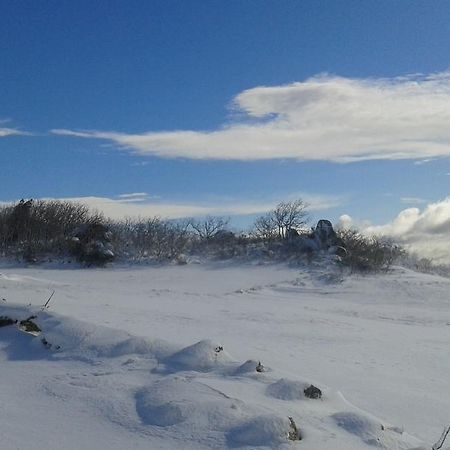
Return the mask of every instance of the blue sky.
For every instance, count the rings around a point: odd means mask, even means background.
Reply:
[[[335,221],[345,213],[357,222],[394,226],[401,210],[417,207],[414,226],[419,226],[431,212],[430,205],[443,206],[447,218],[450,177],[450,27],[450,1],[384,0],[312,0],[290,1],[242,0],[40,1],[24,0],[3,3],[0,20],[0,163],[4,170],[0,179],[1,202],[25,198],[78,198],[111,214],[157,214],[171,217],[209,213],[230,215],[257,214],[279,201],[303,196],[311,205],[313,218],[328,217]],[[234,223],[244,226],[251,220],[240,217]]]

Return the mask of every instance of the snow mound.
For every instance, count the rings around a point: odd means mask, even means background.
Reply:
[[[268,386],[266,391],[267,395],[278,399],[285,400],[299,400],[304,398],[304,390],[308,385],[299,381],[295,381],[282,378]]]
[[[176,370],[190,370],[202,372],[208,371],[230,362],[232,362],[232,357],[218,344],[208,339],[206,340],[202,340],[177,352],[168,358],[165,362],[168,368],[172,368]]]
[[[288,418],[280,417],[276,415],[263,415],[251,419],[237,426],[229,431],[227,437],[228,444],[232,447],[255,446],[262,446],[273,447],[287,442],[290,429],[290,423]]]
[[[234,375],[243,375],[257,373],[256,371],[256,367],[260,364],[260,362],[255,360],[249,359],[242,364],[237,367],[233,372]]]
[[[339,412],[332,416],[338,426],[348,432],[357,436],[367,444],[381,447],[379,437],[381,429],[381,425],[376,423],[368,418],[353,412]]]
[[[174,346],[162,340],[151,340],[133,336],[124,331],[100,326],[55,314],[36,308],[20,306],[10,306],[1,309],[1,314],[18,320],[22,320],[31,316],[36,316],[33,320],[43,332],[43,336],[48,343],[52,344],[52,350],[59,350],[51,355],[55,357],[89,360],[105,356],[110,358],[133,354],[145,355],[157,359],[163,358],[173,352]],[[36,341],[30,341],[30,345],[37,347]],[[31,353],[35,351],[30,349]]]
[[[73,430],[71,419],[74,415],[84,423],[82,428],[102,429],[106,437],[112,428],[115,434],[108,442],[131,436],[142,444],[139,448],[185,448],[190,450],[250,447],[278,448],[292,445],[289,439],[292,429],[291,416],[303,438],[302,448],[368,449],[373,448],[404,450],[418,449],[421,442],[394,427],[383,425],[381,421],[355,408],[338,395],[330,393],[326,402],[310,401],[297,402],[305,398],[304,390],[309,384],[300,379],[279,378],[282,374],[275,368],[261,375],[255,371],[259,361],[250,359],[242,364],[232,359],[222,346],[212,340],[203,340],[181,349],[165,341],[138,337],[123,331],[77,320],[38,308],[8,305],[0,308],[0,314],[20,321],[33,315],[42,332],[39,338],[20,332],[14,324],[0,328],[0,361],[10,372],[9,379],[32,380],[27,392],[14,394],[23,399],[31,398],[36,409],[50,411],[52,421],[59,424],[59,416],[72,412],[61,421],[68,430]],[[31,409],[19,411],[16,417],[35,412]],[[32,376],[24,379],[24,365]],[[112,449],[127,448],[122,444],[118,445]],[[28,423],[37,423],[35,416]],[[9,405],[20,403],[10,400]],[[56,448],[42,445],[50,450]]]
[[[241,402],[232,399],[203,383],[189,379],[176,377],[157,381],[152,385],[138,391],[136,395],[136,411],[144,424],[165,427],[179,424],[185,421],[187,426],[190,430],[202,428],[204,433],[210,431],[224,431],[237,423],[241,414]]]
[[[425,449],[425,447],[416,447],[412,448],[411,445],[417,445],[417,441],[396,427],[388,427],[383,425],[377,420],[367,415],[356,412],[338,412],[331,416],[338,426],[347,432],[356,436],[367,445],[389,450],[393,449],[404,450],[418,450]]]
[[[167,382],[159,382],[150,388],[139,390],[136,395],[136,410],[143,423],[149,425],[154,425],[162,427],[169,426],[182,422],[187,418],[186,409],[183,403],[183,399],[177,399],[175,395],[173,397],[173,383]]]

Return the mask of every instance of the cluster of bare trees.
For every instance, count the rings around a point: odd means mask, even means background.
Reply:
[[[127,219],[123,221],[111,223],[110,226],[114,236],[113,241],[117,254],[122,257],[129,260],[182,261],[185,256],[194,254],[207,256],[226,257],[236,256],[237,248],[246,239],[237,235],[228,229],[229,219],[224,217],[208,216],[202,219],[164,220],[158,217],[143,219]]]
[[[92,263],[111,260],[112,256],[130,260],[175,260],[180,258],[187,252],[210,250],[228,244],[234,234],[227,230],[229,219],[220,217],[207,217],[203,219],[165,220],[157,217],[145,219],[126,219],[122,221],[112,221],[105,218],[102,214],[91,211],[86,205],[65,201],[23,200],[17,203],[0,207],[0,252],[4,256],[33,261],[49,257],[73,256],[82,261]]]
[[[229,224],[229,218],[226,218],[214,216],[208,216],[201,220],[190,219],[189,223],[193,230],[197,235],[199,239],[204,240],[210,240],[216,237],[218,233],[223,233],[227,228]]]
[[[207,216],[203,219],[165,220],[157,217],[145,219],[126,219],[122,221],[109,221],[99,213],[90,211],[85,205],[63,201],[21,200],[20,202],[0,208],[0,251],[2,255],[32,261],[50,257],[73,256],[81,260],[93,262],[97,256],[99,261],[111,259],[111,251],[117,257],[129,260],[175,260],[182,257],[187,252],[216,252],[221,255],[233,255],[234,251],[229,251],[236,235],[227,229],[229,218]],[[99,253],[91,250],[107,248],[109,253]]]
[[[118,255],[126,259],[135,260],[150,259],[159,261],[166,260],[175,260],[181,257],[188,247],[190,240],[189,221],[186,220],[174,221],[163,220],[157,217],[146,219],[127,219],[123,221],[111,223],[110,226],[113,233],[113,244]]]
[[[45,252],[57,255],[64,254],[68,250],[67,239],[76,228],[83,224],[101,222],[105,220],[100,214],[91,212],[85,205],[68,202],[56,201],[30,200],[26,201],[22,200],[15,205],[3,206],[0,210],[0,249],[4,255],[19,254],[28,259],[33,259],[35,254]]]

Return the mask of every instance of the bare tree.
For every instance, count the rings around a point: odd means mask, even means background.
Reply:
[[[300,199],[288,202],[282,202],[277,205],[273,212],[275,222],[278,228],[280,237],[286,238],[289,230],[299,228],[306,224],[308,219],[307,204]]]
[[[266,215],[260,216],[255,220],[253,234],[257,237],[261,238],[265,240],[272,240],[278,236],[278,232],[274,217],[272,213],[267,213]]]
[[[226,228],[229,222],[229,218],[220,217],[214,216],[208,216],[201,220],[191,220],[190,224],[192,228],[196,233],[200,239],[205,240],[209,240],[214,237],[217,232]]]
[[[281,238],[287,238],[289,230],[300,228],[307,223],[309,215],[307,211],[307,205],[301,198],[293,201],[280,203],[271,211],[265,215],[257,218],[254,224],[255,230],[260,237],[268,238],[272,238],[276,235]]]

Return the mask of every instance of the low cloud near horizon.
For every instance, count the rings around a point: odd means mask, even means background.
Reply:
[[[136,154],[170,158],[241,160],[245,161],[290,158],[300,160],[323,160],[343,163],[355,161],[379,159],[409,159],[428,160],[432,158],[450,156],[450,71],[441,73],[390,78],[377,78],[356,79],[327,75],[316,76],[303,81],[280,86],[251,88],[240,93],[233,99],[234,120],[212,131],[180,130],[135,134],[113,131],[82,131],[67,129],[53,129],[52,133],[58,135],[105,140]]]
[[[366,226],[362,226],[361,229],[365,234],[391,237],[394,241],[404,245],[411,250],[415,252],[421,257],[427,257],[439,263],[450,263],[450,197],[445,198],[447,199],[429,204],[422,210],[416,207],[408,208],[400,212],[394,220],[386,224],[376,226],[372,225]],[[340,221],[342,226],[349,228],[353,225],[352,220],[349,215],[343,215]]]
[[[195,203],[164,201],[158,197],[143,192],[137,193],[125,193],[112,198],[91,196],[83,197],[57,198],[45,198],[41,200],[56,200],[76,202],[84,204],[93,210],[101,211],[106,217],[119,220],[128,217],[152,217],[156,216],[166,219],[177,219],[191,217],[198,217],[210,215],[229,216],[241,216],[266,213],[283,199],[274,199],[265,201],[228,199],[222,199],[218,201],[207,201]],[[344,202],[343,198],[336,196],[325,196],[317,194],[299,193],[288,196],[283,200],[302,198],[308,206],[308,210],[312,213],[322,211],[339,206]],[[0,202],[0,204],[10,204],[16,202]]]

